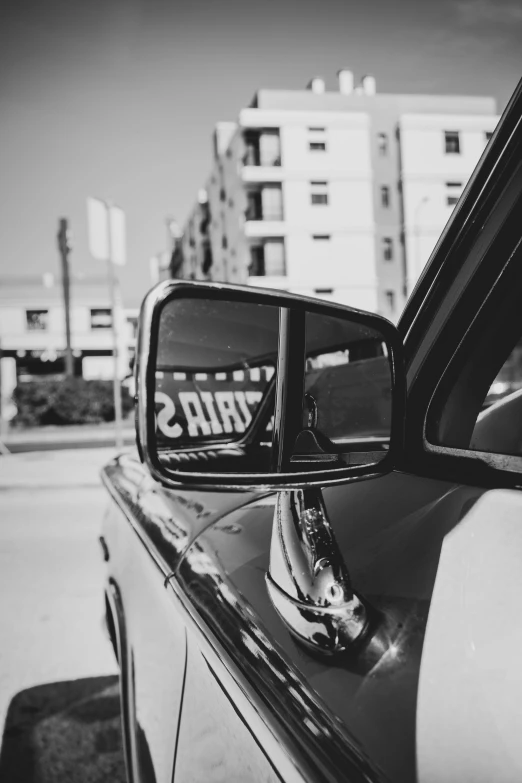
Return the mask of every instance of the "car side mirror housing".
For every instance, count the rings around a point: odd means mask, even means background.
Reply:
[[[136,372],[138,450],[154,477],[166,486],[217,490],[311,488],[389,471],[401,446],[404,408],[404,375],[402,367],[402,342],[396,329],[387,319],[340,305],[277,291],[220,284],[167,281],[154,288],[145,298],[140,315]]]

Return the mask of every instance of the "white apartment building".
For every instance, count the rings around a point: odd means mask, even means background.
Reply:
[[[491,137],[499,117],[495,115],[479,114],[472,115],[452,114],[448,113],[404,113],[399,120],[402,192],[407,288],[409,293],[420,275],[471,174]]]
[[[49,274],[42,278],[0,279],[0,341],[3,383],[12,386],[35,377],[61,377],[65,369],[65,320],[62,285]],[[71,284],[71,338],[75,375],[91,379],[108,379],[113,377],[113,361],[112,310],[105,280],[72,279]],[[129,361],[134,349],[137,312],[124,310],[118,298],[115,314],[118,326],[119,352],[119,374],[122,379],[129,374]]]
[[[352,72],[343,69],[338,75],[339,90],[327,93],[323,79],[313,79],[306,90],[259,90],[250,107],[242,109],[236,122],[218,123],[214,133],[214,159],[211,173],[186,223],[182,240],[183,262],[176,270],[177,277],[217,280],[286,289],[302,294],[316,296],[376,312],[396,321],[453,208],[498,121],[494,99],[485,97],[433,96],[377,94],[374,77],[365,77],[356,88]]]

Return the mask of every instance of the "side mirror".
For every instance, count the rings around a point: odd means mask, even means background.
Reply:
[[[401,442],[404,390],[401,340],[395,327],[384,318],[345,307],[282,292],[219,284],[167,281],[154,288],[145,298],[140,315],[137,362],[137,423],[139,452],[154,476],[166,486],[217,489],[277,489],[322,486],[389,471]]]

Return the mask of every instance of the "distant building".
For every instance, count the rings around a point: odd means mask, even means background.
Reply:
[[[344,69],[338,73],[339,91],[326,93],[323,80],[313,78],[307,90],[259,90],[249,108],[242,109],[237,122],[218,123],[214,133],[214,161],[206,185],[188,219],[181,239],[182,263],[178,263],[175,276],[262,285],[330,299],[397,319],[498,120],[494,98],[482,97],[377,94],[374,77],[366,77],[355,88],[353,73]]]
[[[62,288],[49,274],[42,278],[0,278],[0,344],[3,362],[7,361],[15,370],[9,370],[10,375],[20,382],[38,377],[62,377],[65,371],[65,321]],[[71,336],[75,375],[87,378],[112,378],[113,371],[112,348],[112,314],[106,280],[74,279],[71,284]],[[134,350],[138,311],[125,311],[119,301],[114,315],[118,319],[120,367],[119,374],[121,378],[128,376],[130,359]]]

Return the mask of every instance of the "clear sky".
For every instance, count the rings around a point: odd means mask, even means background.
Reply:
[[[90,260],[87,247],[85,198],[90,195],[114,199],[127,213],[129,262],[121,277],[127,304],[136,305],[149,285],[148,258],[166,247],[166,215],[173,214],[182,224],[210,168],[212,129],[217,120],[234,119],[258,88],[303,88],[314,74],[325,77],[328,89],[336,89],[336,70],[347,66],[358,76],[372,72],[379,92],[493,95],[502,110],[522,74],[522,0],[212,0],[2,0],[0,14],[0,276],[59,271],[55,237],[59,216],[69,217],[74,235],[74,252],[71,259],[75,269],[103,273],[98,263]]]

